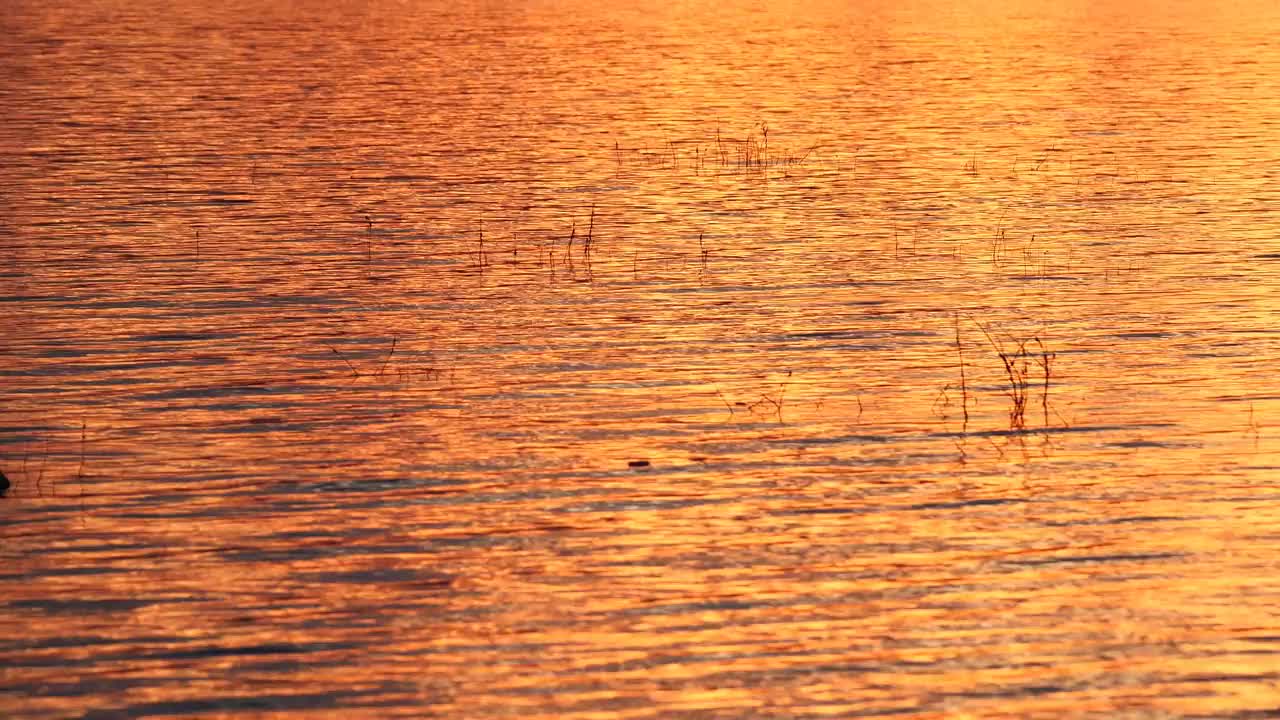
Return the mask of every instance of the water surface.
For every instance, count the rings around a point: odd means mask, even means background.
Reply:
[[[0,14],[0,165],[0,468],[15,485],[0,503],[0,712],[11,718],[215,717],[828,718],[1256,718],[1280,709],[1278,474],[1280,235],[1276,87],[1280,80],[1280,15],[1272,4],[861,3],[431,3],[18,2]]]

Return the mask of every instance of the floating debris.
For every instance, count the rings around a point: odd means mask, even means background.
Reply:
[[[635,468],[650,467],[651,465],[650,461],[646,460],[633,460],[628,462],[628,467]]]

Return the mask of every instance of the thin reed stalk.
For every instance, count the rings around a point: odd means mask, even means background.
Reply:
[[[326,345],[329,349],[345,363],[354,377],[360,377],[361,375],[346,357],[331,345]]]
[[[953,316],[956,349],[959,363],[961,396],[964,427],[966,430],[969,419],[966,370],[960,331],[959,315],[957,311]]]

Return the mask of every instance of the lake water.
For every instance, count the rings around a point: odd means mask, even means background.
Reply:
[[[0,19],[0,468],[14,485],[0,503],[0,715],[10,718],[224,717],[671,718],[1264,718],[1280,711],[1280,114],[1280,6],[1270,2],[666,2],[233,2],[9,1]]]

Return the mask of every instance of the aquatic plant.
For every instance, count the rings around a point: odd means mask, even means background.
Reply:
[[[390,349],[380,365],[378,371],[372,374],[375,376],[381,376],[385,375],[389,364],[398,347],[399,335],[393,336],[393,338]],[[340,358],[352,373],[353,377],[362,377],[363,374],[357,370],[347,357],[340,352],[331,344],[326,344],[326,347],[334,354]],[[399,373],[403,376],[406,373]]]
[[[481,217],[478,228],[478,248],[476,254],[477,271],[483,274],[486,264],[486,259],[484,247],[484,232],[483,219]]]
[[[398,342],[398,335],[392,338],[393,340],[391,348],[384,360],[377,374],[380,376],[384,375],[388,364],[395,352]]]
[[[960,378],[960,384],[962,411],[965,429],[969,420],[968,405],[967,382],[964,357],[960,329],[959,312],[953,314],[953,320],[955,335],[955,342],[958,359]]]
[[[760,399],[747,405],[748,410],[754,413],[757,407],[767,404],[773,408],[773,414],[779,424],[783,423],[783,407],[786,391],[793,373],[792,369],[786,371],[786,378],[780,385],[776,397],[767,393],[761,393]]]
[[[1001,361],[1009,384],[1005,392],[1013,402],[1009,412],[1010,429],[1019,430],[1025,428],[1025,413],[1028,395],[1029,359],[1025,340],[1014,340],[1016,348],[1011,351],[1007,350],[995,340],[988,329],[980,323],[976,323],[983,333]]]
[[[1005,391],[1012,403],[1009,412],[1010,430],[1023,430],[1026,426],[1026,411],[1030,394],[1032,366],[1037,364],[1042,372],[1042,383],[1041,402],[1044,426],[1049,426],[1049,395],[1053,372],[1053,363],[1057,353],[1048,351],[1038,337],[1018,340],[1010,338],[1014,348],[1008,349],[995,339],[988,328],[980,323],[975,323],[983,333],[1002,363],[1008,385]],[[1038,353],[1028,349],[1028,343],[1035,343]]]
[[[359,372],[345,356],[337,350],[334,346],[326,344],[326,346],[346,364],[354,377],[360,377],[361,375]]]
[[[576,219],[571,224],[571,232],[568,239],[565,254],[565,264],[572,267],[572,250],[575,238],[576,238]]]
[[[1049,393],[1052,376],[1052,364],[1056,357],[1056,352],[1051,352],[1046,349],[1038,337],[1034,338],[1034,341],[1041,352],[1036,360],[1043,370],[1043,385],[1041,402],[1043,413],[1043,423],[1046,428],[1049,424]]]
[[[1007,246],[1007,228],[1004,227],[1004,213],[1002,213],[994,232],[993,236],[989,241],[989,249],[990,261],[993,267],[999,267],[1000,262]]]

